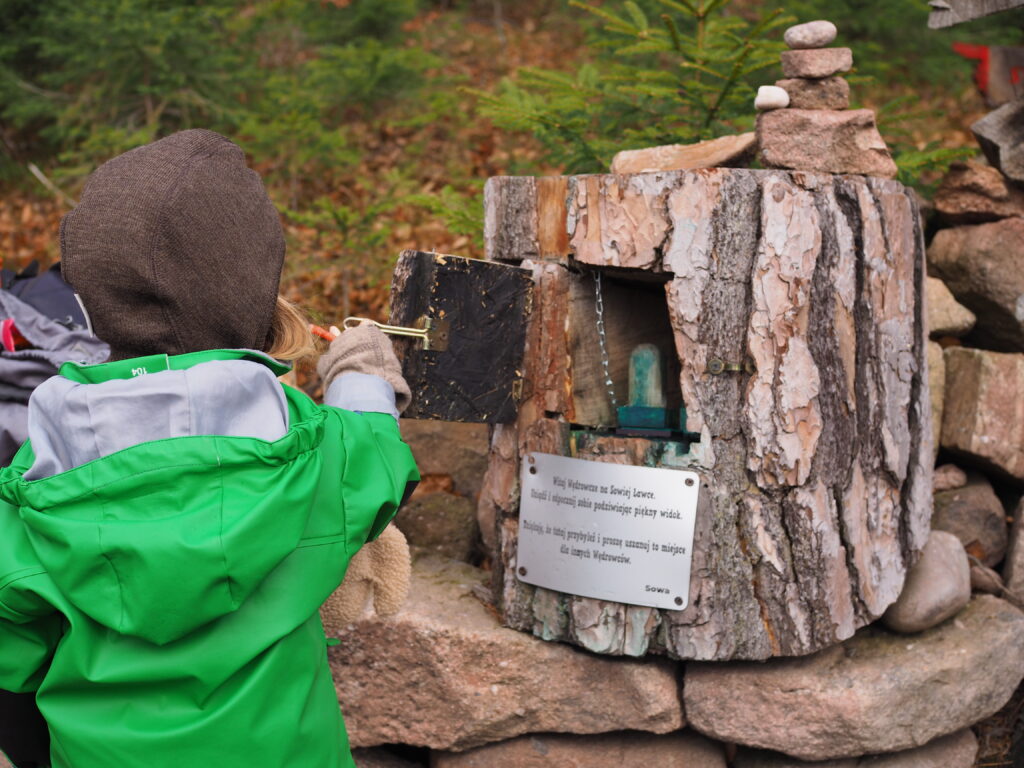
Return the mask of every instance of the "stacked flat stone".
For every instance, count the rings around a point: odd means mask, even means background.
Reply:
[[[856,174],[893,178],[897,170],[886,145],[877,129],[873,110],[849,110],[849,83],[841,76],[853,66],[852,51],[844,47],[827,47],[836,39],[837,27],[829,21],[817,20],[789,28],[783,37],[790,49],[780,54],[784,77],[773,86],[762,86],[754,105],[763,113],[759,116],[757,130],[761,161],[766,167],[845,174]]]
[[[852,51],[848,48],[827,48],[837,37],[837,27],[829,21],[818,20],[791,27],[785,33],[784,40],[791,50],[783,52],[781,56],[783,72],[786,78],[776,82],[776,86],[786,91],[790,99],[790,106],[796,109],[845,110],[849,105],[849,84],[840,74],[852,68]]]

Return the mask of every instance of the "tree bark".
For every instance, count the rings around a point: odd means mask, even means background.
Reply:
[[[489,257],[533,268],[535,287],[526,345],[524,395],[515,424],[495,428],[480,517],[494,524],[495,595],[506,624],[548,639],[575,643],[595,652],[638,656],[652,651],[683,659],[754,659],[811,653],[848,637],[894,602],[929,530],[932,454],[923,308],[924,250],[916,202],[898,182],[863,177],[732,169],[567,178],[565,202],[538,194],[537,179],[492,178],[485,198]],[[688,606],[680,612],[633,606],[562,594],[524,584],[515,575],[520,460],[532,450],[607,462],[695,470],[703,475]],[[610,284],[620,282],[627,307],[605,321],[628,324],[651,308],[627,311],[659,292],[678,361],[678,394],[687,410],[687,431],[701,435],[695,443],[618,436],[606,427],[611,409],[595,395],[592,344],[594,320],[585,301],[596,268]],[[566,211],[566,248],[540,257],[537,221],[552,221],[551,206]],[[716,360],[740,367],[717,375],[708,370]],[[608,351],[619,359],[629,350],[619,344]]]

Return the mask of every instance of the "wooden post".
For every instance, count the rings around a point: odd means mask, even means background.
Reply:
[[[550,195],[551,181],[507,177],[489,180],[485,197],[489,257],[532,268],[535,284],[526,348],[523,401],[515,424],[496,428],[482,511],[495,518],[495,591],[505,623],[548,639],[572,642],[599,653],[640,655],[651,651],[685,659],[753,659],[809,653],[836,643],[879,616],[895,598],[928,533],[931,507],[931,432],[922,305],[925,254],[914,196],[897,182],[863,177],[732,169],[565,178],[565,200]],[[688,607],[681,612],[629,606],[558,593],[524,584],[515,577],[519,461],[526,451],[542,451],[608,462],[697,470],[703,476]],[[639,342],[669,350],[668,408],[686,405],[686,429],[701,436],[694,444],[610,434],[614,413],[600,379],[600,354],[594,328],[592,269],[602,271],[611,366],[621,402],[626,400],[629,353]],[[538,222],[550,222],[563,212],[566,229],[561,252],[551,231],[539,241]]]

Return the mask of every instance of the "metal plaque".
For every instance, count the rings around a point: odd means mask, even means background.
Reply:
[[[523,458],[517,564],[516,573],[522,582],[566,593],[634,605],[679,610],[687,606],[700,477],[695,472],[604,463],[533,452]]]

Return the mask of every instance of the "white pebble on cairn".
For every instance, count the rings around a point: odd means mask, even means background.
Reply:
[[[759,110],[770,110],[786,108],[789,105],[790,99],[787,91],[780,87],[768,85],[759,87],[755,100],[754,107]]]
[[[789,27],[784,34],[784,40],[787,46],[792,49],[803,49],[822,48],[832,43],[837,38],[837,29],[834,23],[825,20],[818,20]]]

